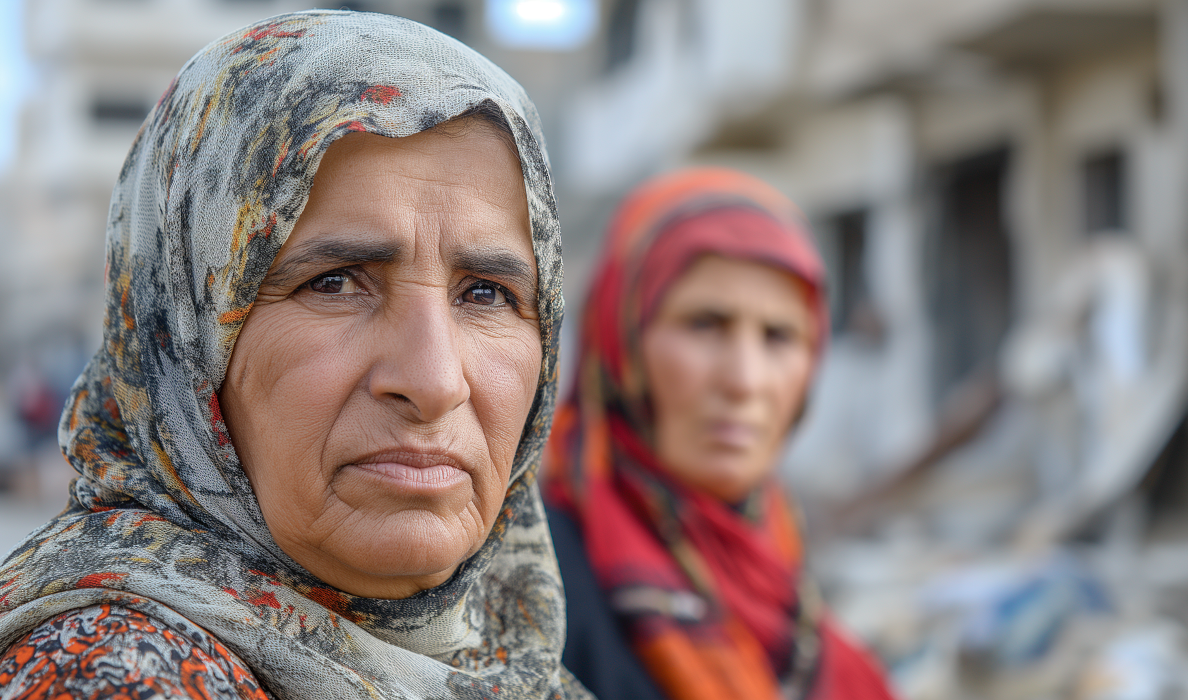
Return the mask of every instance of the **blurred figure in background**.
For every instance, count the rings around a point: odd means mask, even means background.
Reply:
[[[743,698],[890,699],[886,681],[867,654],[837,629],[803,572],[801,541],[794,516],[773,474],[788,432],[797,424],[828,334],[823,265],[793,205],[769,186],[739,172],[698,168],[658,178],[633,192],[615,215],[584,313],[576,386],[559,412],[548,451],[546,495],[555,544],[567,593],[569,629],[563,663],[602,700],[665,698],[670,700]]]

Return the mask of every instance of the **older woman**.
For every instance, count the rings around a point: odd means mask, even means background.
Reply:
[[[827,617],[802,574],[801,546],[794,518],[772,476],[784,438],[798,420],[828,332],[821,261],[791,204],[773,189],[739,172],[706,168],[672,174],[643,185],[628,197],[614,218],[585,312],[575,390],[560,410],[548,455],[550,518],[570,607],[564,663],[602,700],[665,698],[672,700],[810,698],[825,700],[889,698],[885,680],[868,659]]]
[[[12,551],[0,571],[0,697],[389,698],[555,698],[587,695],[560,666],[564,600],[534,475],[554,405],[556,332],[562,311],[560,241],[547,164],[534,108],[515,81],[463,45],[415,23],[383,15],[312,11],[273,18],[214,42],[189,62],[150,115],[127,158],[114,193],[108,229],[104,343],[75,386],[60,425],[63,451],[78,472],[66,510]]]

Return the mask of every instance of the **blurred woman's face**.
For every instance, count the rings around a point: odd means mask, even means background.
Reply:
[[[784,438],[803,405],[814,364],[815,327],[804,284],[787,273],[765,264],[707,255],[696,261],[664,294],[654,317],[642,335],[642,355],[647,387],[653,410],[655,450],[668,471],[686,484],[732,503],[741,500],[764,480],[774,468]]]
[[[366,597],[401,598],[444,582],[485,540],[501,508],[516,450],[535,394],[542,356],[536,301],[537,279],[522,173],[518,159],[486,123],[468,119],[447,135],[433,130],[397,140],[364,133],[345,136],[329,148],[320,165],[307,206],[264,280],[236,343],[220,397],[226,423],[271,533],[285,552],[319,579],[346,592]]]

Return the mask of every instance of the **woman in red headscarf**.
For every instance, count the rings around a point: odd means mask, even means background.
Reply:
[[[892,697],[884,678],[868,655],[837,629],[803,576],[801,542],[794,518],[773,474],[784,439],[798,421],[829,331],[822,263],[793,205],[771,187],[740,172],[698,168],[661,177],[633,191],[615,215],[585,310],[575,388],[557,415],[547,457],[546,494],[556,549],[567,591],[569,629],[563,662],[602,700],[698,700],[804,698],[815,700],[883,700]]]

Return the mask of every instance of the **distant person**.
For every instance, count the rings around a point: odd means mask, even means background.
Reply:
[[[868,655],[837,628],[803,573],[802,546],[794,515],[773,475],[784,440],[798,422],[828,334],[822,262],[792,204],[767,185],[739,172],[698,168],[661,177],[631,192],[613,219],[583,314],[575,388],[559,411],[546,458],[546,500],[568,602],[568,633],[563,661],[602,700],[746,700],[786,698],[821,700],[882,700],[892,697],[884,677]]]
[[[26,361],[17,367],[9,384],[16,401],[16,413],[27,439],[28,449],[36,449],[47,441],[56,437],[58,420],[61,410],[62,395],[56,394],[51,384],[39,367],[31,362]]]
[[[480,698],[549,700],[590,696],[560,665],[564,601],[535,475],[554,409],[557,334],[561,317],[560,233],[536,110],[513,79],[467,47],[416,22],[380,14],[315,11],[273,17],[214,42],[188,63],[151,113],[132,147],[115,188],[108,227],[104,340],[68,399],[60,428],[63,450],[77,472],[66,510],[14,549],[0,567],[0,699],[35,698],[361,699]]]

